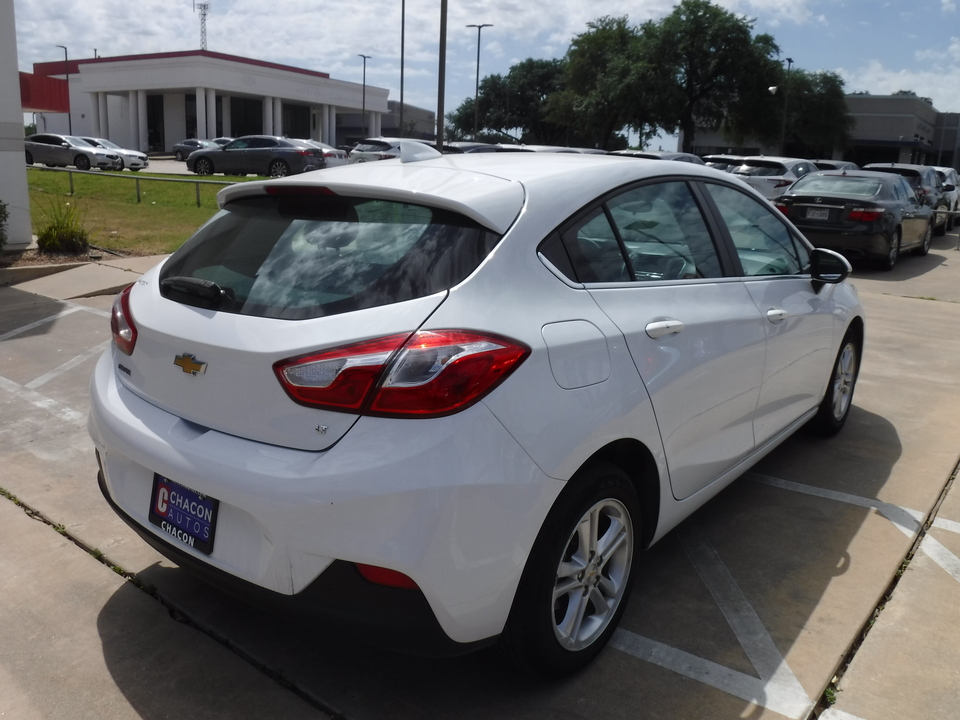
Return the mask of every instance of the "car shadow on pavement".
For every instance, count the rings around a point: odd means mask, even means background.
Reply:
[[[915,256],[912,251],[905,251],[901,254],[892,270],[881,270],[875,264],[865,260],[852,261],[853,271],[851,279],[864,278],[893,282],[917,278],[930,272],[949,261],[950,257],[949,253],[954,252],[957,246],[957,237],[948,235],[934,238],[929,253],[924,256]]]
[[[798,433],[642,556],[637,584],[618,633],[702,661],[762,687],[752,702],[728,689],[715,690],[702,678],[610,646],[584,671],[563,681],[546,682],[515,672],[492,647],[468,656],[441,660],[411,657],[377,649],[319,627],[304,628],[245,604],[181,570],[156,563],[139,574],[138,581],[154,588],[167,607],[175,607],[194,626],[195,644],[211,642],[201,631],[226,641],[241,656],[293,686],[317,708],[352,718],[636,718],[642,706],[644,717],[756,717],[773,701],[765,697],[763,668],[754,667],[749,648],[755,639],[743,637],[727,619],[731,610],[710,584],[709,563],[728,574],[776,649],[796,675],[801,696],[814,702],[899,566],[899,559],[863,549],[879,533],[898,534],[883,522],[866,522],[873,510],[815,494],[820,491],[876,499],[903,450],[896,428],[885,418],[854,406],[843,433],[827,441]],[[155,688],[156,681],[177,679],[183,707],[218,709],[221,678],[193,657],[177,657],[160,647],[165,630],[149,626],[131,609],[130,594],[140,592],[131,583],[116,593],[98,618],[105,659],[117,685],[144,718],[174,716],[166,695]],[[769,483],[770,478],[815,490],[812,495]]]
[[[69,304],[17,289],[14,287],[0,287],[0,336],[4,336],[8,333],[26,326],[33,326],[16,334],[19,338],[46,334],[51,332],[56,321],[41,322],[69,308]]]

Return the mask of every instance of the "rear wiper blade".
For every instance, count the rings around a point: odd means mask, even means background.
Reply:
[[[178,300],[187,304],[210,308],[216,308],[225,300],[233,299],[233,293],[229,288],[225,289],[213,281],[198,278],[183,276],[175,276],[163,279],[160,284],[162,294],[169,299],[171,294],[176,294],[181,296]]]

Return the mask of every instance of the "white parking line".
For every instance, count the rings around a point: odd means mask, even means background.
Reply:
[[[65,421],[73,423],[81,423],[85,420],[86,416],[54,400],[4,377],[0,377],[0,389],[27,401],[36,407],[44,410]]]
[[[864,720],[859,717],[832,707],[826,710],[819,716],[819,720]]]
[[[758,674],[759,679],[622,629],[617,631],[611,641],[612,646],[633,656],[712,686],[727,693],[784,715],[794,720],[806,717],[814,705],[777,648],[761,620],[705,535],[696,525],[688,521],[680,531],[683,545],[694,567],[711,594]]]
[[[691,561],[760,677],[754,677],[624,629],[617,629],[610,642],[610,646],[632,656],[702,683],[795,720],[807,717],[814,705],[773,642],[769,633],[705,534],[690,520],[677,532]],[[877,500],[803,484],[751,472],[744,476],[757,482],[782,489],[875,510],[890,521],[908,537],[916,536],[926,517],[925,513]],[[931,536],[926,535],[919,548],[952,576],[960,582],[960,559]],[[822,720],[864,720],[856,716],[830,707],[820,716]],[[960,522],[937,518],[932,526],[960,534]]]
[[[7,332],[0,336],[0,342],[16,336],[23,333],[59,319],[81,310],[88,309],[78,305],[74,305],[56,314],[28,324]]]
[[[84,362],[90,358],[95,356],[99,356],[112,342],[112,340],[107,340],[81,354],[62,364],[58,367],[31,381],[23,387],[33,390]]]

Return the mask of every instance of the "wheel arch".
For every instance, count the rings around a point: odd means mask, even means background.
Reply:
[[[621,438],[599,449],[582,464],[580,470],[598,463],[610,463],[622,469],[629,477],[640,501],[641,523],[641,548],[647,548],[656,534],[658,524],[661,498],[660,475],[655,458],[648,448],[638,440],[630,438]],[[576,472],[570,481],[575,482],[577,476]]]

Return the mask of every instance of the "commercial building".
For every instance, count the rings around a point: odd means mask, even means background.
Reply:
[[[945,113],[937,111],[930,99],[909,95],[884,95],[852,94],[846,96],[847,112],[854,121],[849,147],[835,149],[831,157],[852,161],[862,165],[873,162],[894,162],[948,166],[960,169],[960,113]],[[780,155],[778,147],[766,147],[755,141],[749,141],[740,147],[731,146],[719,131],[711,129],[698,129],[693,152],[700,154],[727,153],[747,155]],[[788,141],[785,155],[793,154]]]
[[[338,135],[338,116],[365,114],[367,135],[381,134],[381,117],[388,112],[388,89],[333,79],[326,73],[204,50],[187,51],[35,63],[33,76],[62,78],[69,82],[70,113],[43,113],[38,116],[38,131],[57,132],[106,137],[123,146],[150,152],[167,152],[181,139],[265,134],[312,138],[335,146],[347,140]]]

